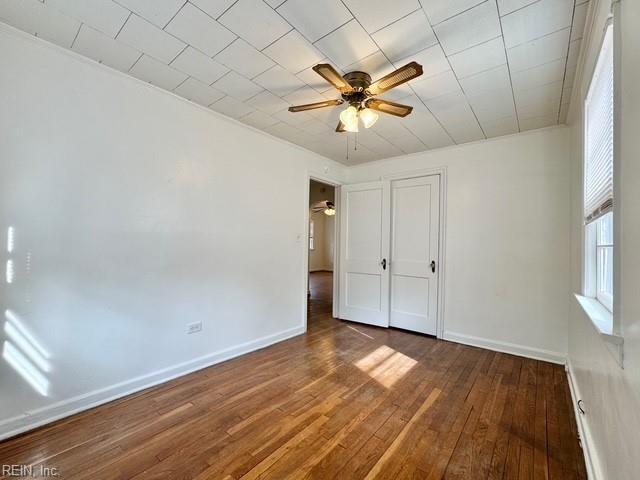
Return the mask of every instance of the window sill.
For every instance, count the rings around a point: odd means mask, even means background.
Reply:
[[[608,343],[609,349],[614,355],[618,363],[622,368],[623,356],[623,349],[624,337],[613,332],[613,315],[596,299],[575,294],[575,298],[591,322],[598,334]]]

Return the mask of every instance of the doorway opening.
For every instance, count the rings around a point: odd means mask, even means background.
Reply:
[[[321,317],[333,314],[333,301],[334,267],[336,235],[336,190],[333,186],[310,178],[309,193],[309,206],[308,251],[307,312],[308,324]]]

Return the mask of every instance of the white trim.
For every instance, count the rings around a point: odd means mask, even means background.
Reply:
[[[381,180],[393,181],[435,175],[440,175],[440,213],[438,263],[438,284],[437,307],[437,315],[436,338],[444,338],[445,316],[444,317],[445,301],[446,245],[447,181],[447,166],[422,169],[390,174],[382,176]]]
[[[332,315],[334,318],[338,318],[339,292],[339,248],[340,216],[340,208],[339,199],[342,182],[329,175],[326,169],[323,173],[310,169],[306,171],[305,178],[304,222],[303,261],[303,268],[302,272],[303,276],[303,301],[302,324],[306,333],[308,318],[307,314],[308,304],[308,275],[311,270],[309,268],[309,254],[308,250],[309,242],[309,224],[310,216],[309,212],[310,192],[310,182],[312,180],[326,184],[334,188],[334,205],[336,210],[334,232],[333,284]]]
[[[574,412],[579,433],[580,442],[585,459],[585,464],[587,472],[587,476],[589,480],[604,480],[598,456],[594,446],[593,438],[587,420],[588,410],[585,414],[581,414],[578,408],[578,402],[581,398],[570,359],[567,359],[565,368],[570,389]]]
[[[485,338],[462,334],[449,331],[445,331],[442,338],[449,341],[483,348],[491,350],[549,362],[564,365],[566,362],[566,354],[558,352],[542,349]]]
[[[304,326],[297,326],[292,328],[216,352],[131,379],[67,399],[48,406],[26,412],[22,415],[10,418],[0,422],[0,441],[52,422],[112,401],[171,380],[247,353],[255,351],[304,333]]]

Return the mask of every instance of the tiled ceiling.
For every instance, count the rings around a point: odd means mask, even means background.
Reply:
[[[565,122],[589,0],[189,0],[0,0],[0,20],[257,128],[345,164],[354,164],[519,132]],[[342,73],[362,69],[376,79],[413,60],[423,65],[424,75],[385,94],[385,98],[414,106],[413,114],[403,119],[381,114],[378,123],[356,135],[334,133],[341,107],[290,114],[287,106],[337,98],[339,94],[310,68],[320,62],[330,62]]]

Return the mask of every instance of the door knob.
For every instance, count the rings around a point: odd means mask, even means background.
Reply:
[[[430,266],[433,274],[434,272],[435,274],[436,268],[436,262],[432,260],[430,264]]]
[[[385,270],[386,270],[387,263],[386,259],[382,259],[381,264],[381,265],[384,271]]]

